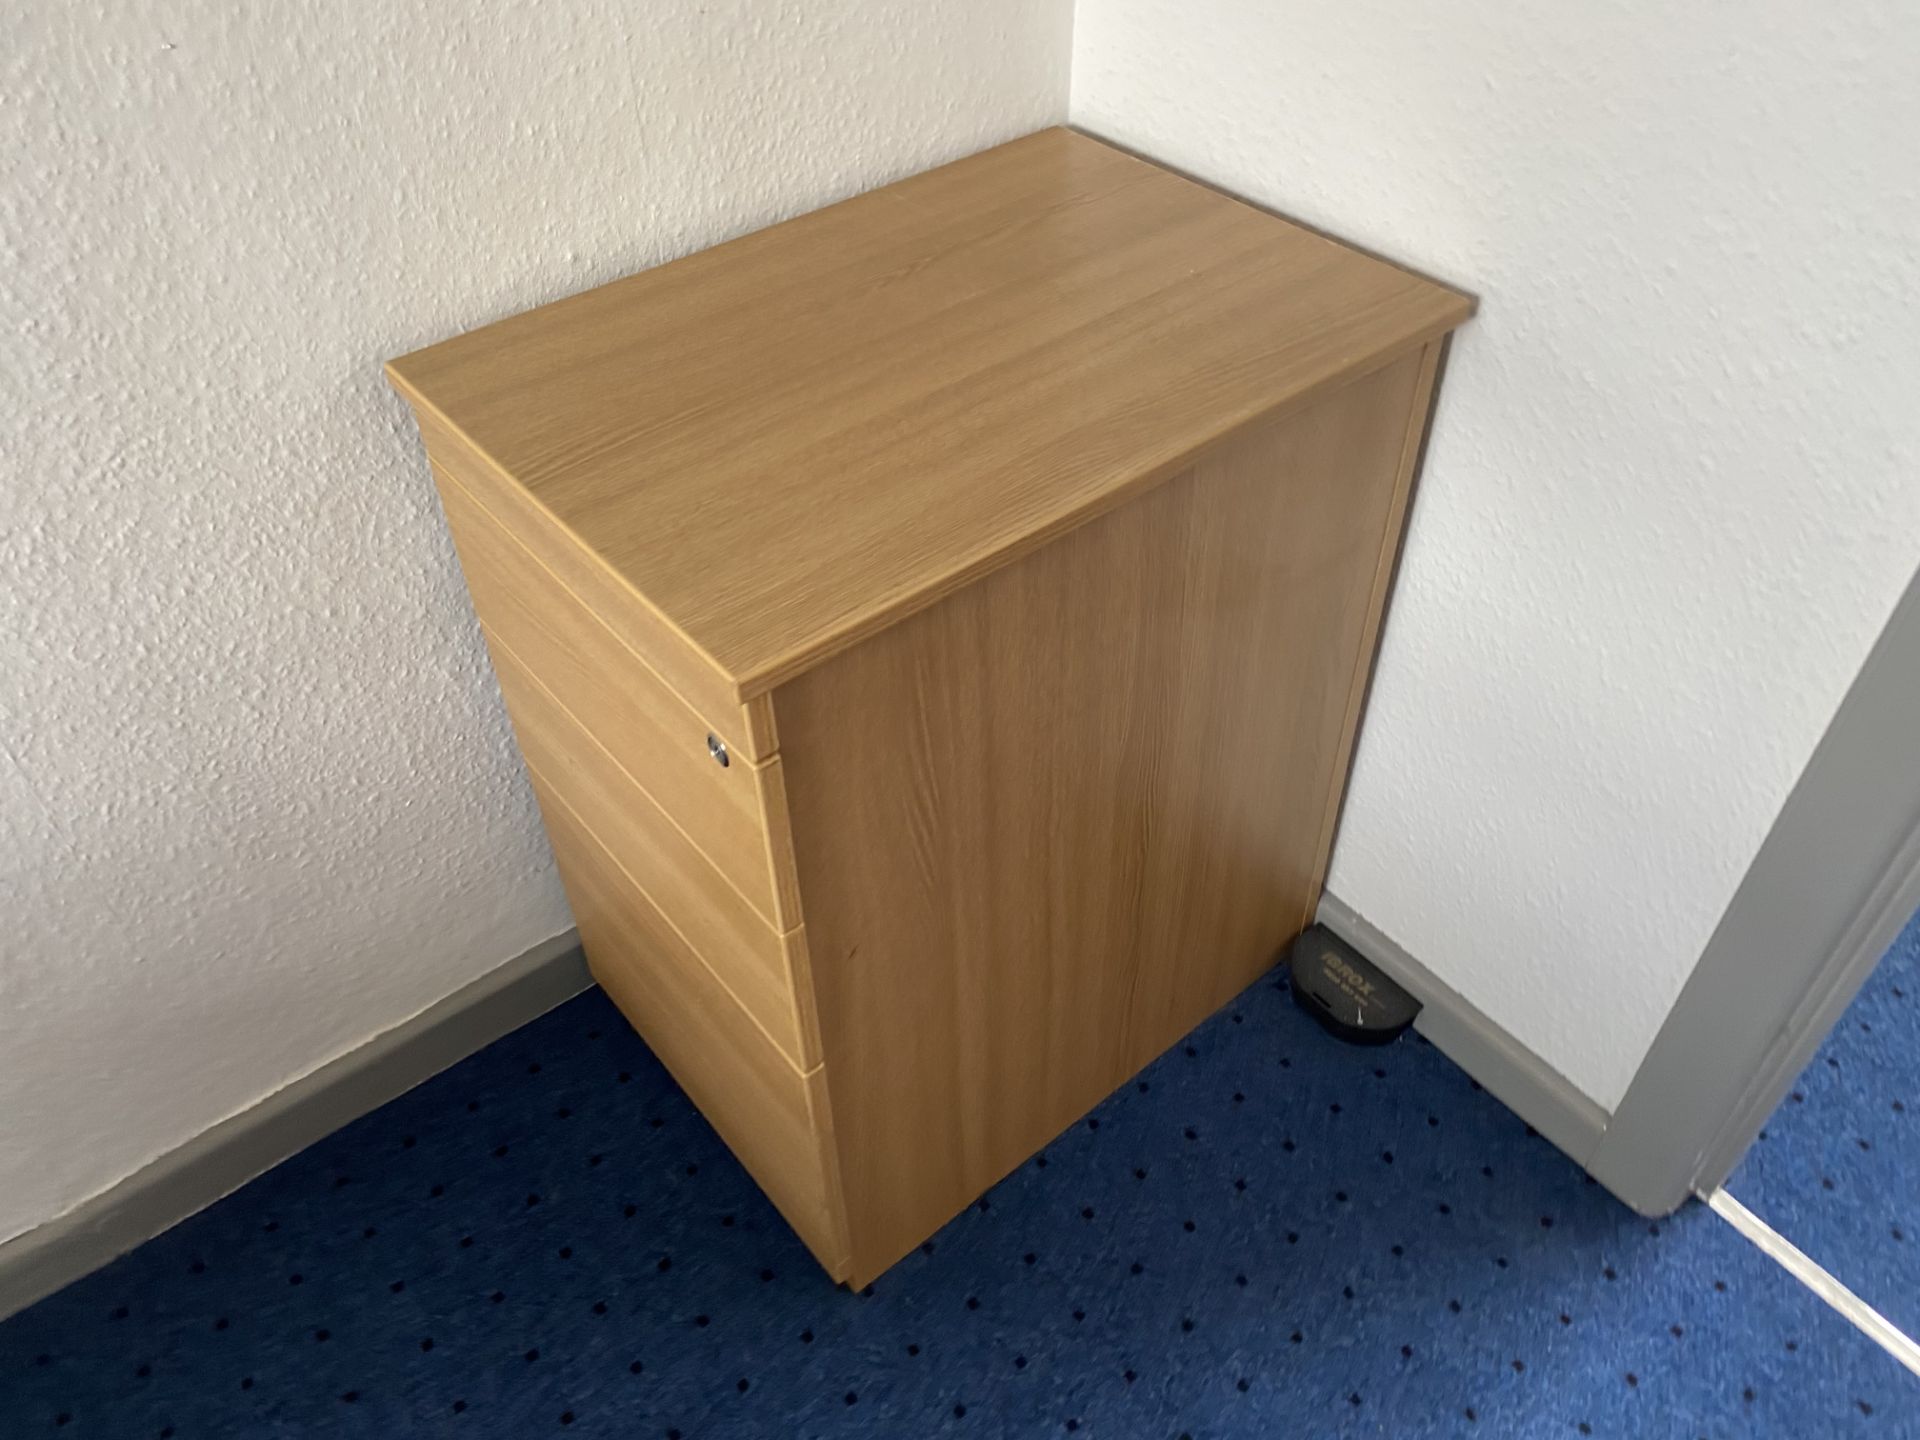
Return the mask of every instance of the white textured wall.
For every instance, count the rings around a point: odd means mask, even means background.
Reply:
[[[0,57],[0,812],[0,1239],[47,1219],[311,1068],[403,1019],[569,923],[410,424],[380,379],[380,361],[434,339],[1064,118],[1071,17],[1067,0],[867,0],[799,5],[737,0],[326,6],[12,0]]]
[[[1075,17],[1073,122],[1478,292],[1484,308],[1454,348],[1330,886],[1604,1106],[1615,1105],[1920,554],[1920,18],[1901,0],[1676,4],[1661,0],[1523,7],[1495,0],[1086,0]]]

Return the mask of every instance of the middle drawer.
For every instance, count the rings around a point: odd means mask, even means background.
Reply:
[[[606,750],[585,732],[525,668],[511,648],[490,636],[497,674],[527,766],[570,808],[578,820],[790,1061],[803,1072],[818,1063],[818,1051],[803,1020],[795,971],[805,932],[775,933],[616,764]]]

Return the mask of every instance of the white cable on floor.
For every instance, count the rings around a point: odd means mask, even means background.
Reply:
[[[1744,1206],[1723,1188],[1704,1198],[1708,1206],[1913,1373],[1920,1377],[1920,1345]]]

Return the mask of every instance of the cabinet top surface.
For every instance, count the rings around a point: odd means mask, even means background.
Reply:
[[[1250,420],[1345,381],[1465,320],[1472,300],[1069,130],[1055,128],[418,351],[387,366],[397,389],[463,437],[591,549],[748,695],[773,685],[1177,470],[1202,447]]]

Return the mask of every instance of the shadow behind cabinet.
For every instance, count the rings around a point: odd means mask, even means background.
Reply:
[[[388,367],[418,416],[444,506],[593,972],[834,1278],[863,1286],[1262,972],[1311,915],[1325,868],[1441,347],[1471,301],[1087,138],[1052,130],[416,353]]]

